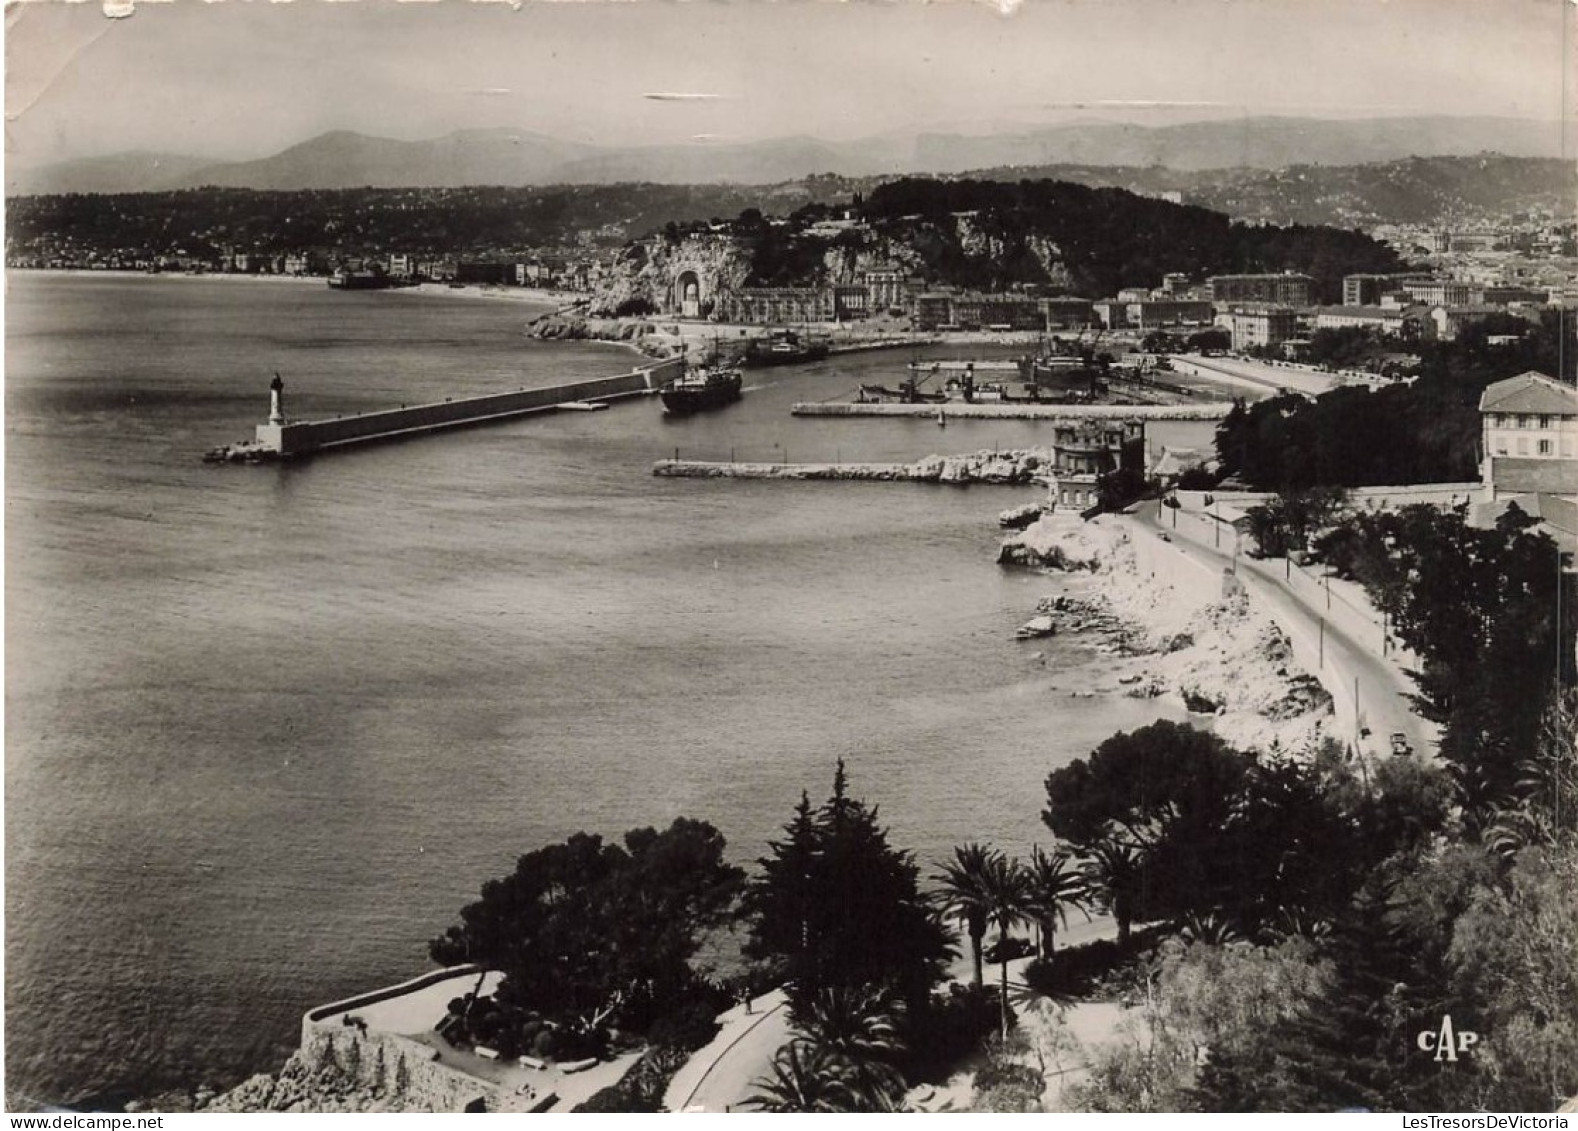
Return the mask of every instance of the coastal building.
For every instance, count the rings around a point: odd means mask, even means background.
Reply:
[[[1548,303],[1550,295],[1548,289],[1517,285],[1501,284],[1489,284],[1479,289],[1476,297],[1478,302],[1489,305],[1527,304],[1538,305]]]
[[[1440,340],[1455,340],[1465,328],[1498,315],[1520,313],[1505,307],[1479,304],[1456,306],[1438,306],[1429,313],[1434,326],[1436,337]]]
[[[1216,317],[1216,324],[1230,331],[1233,350],[1277,347],[1296,337],[1298,328],[1296,313],[1285,306],[1259,305],[1235,307]]]
[[[869,289],[863,285],[838,285],[833,288],[833,297],[834,317],[840,321],[844,320],[865,318],[869,312]]]
[[[1565,488],[1554,492],[1578,495],[1578,389],[1534,371],[1487,386],[1479,402],[1482,416],[1482,480],[1492,495],[1544,489]]]
[[[1045,317],[1038,300],[1022,295],[992,294],[964,294],[952,297],[953,322],[962,327],[1038,332],[1045,330]]]
[[[860,279],[867,290],[867,309],[873,313],[889,312],[905,308],[907,304],[906,277],[902,270],[894,266],[884,265],[866,269]]]
[[[281,268],[283,274],[297,276],[319,274],[326,270],[326,264],[322,257],[311,253],[299,252],[287,254],[283,257]]]
[[[1143,469],[1145,464],[1145,427],[1142,420],[1092,420],[1075,422],[1059,422],[1054,429],[1053,496],[1058,505],[1082,510],[1098,502],[1100,476],[1124,468]]]
[[[1091,324],[1093,316],[1093,305],[1090,300],[1071,296],[1056,296],[1039,300],[1045,317],[1047,331],[1084,328]]]
[[[1108,330],[1132,329],[1143,332],[1168,327],[1210,324],[1214,313],[1213,303],[1201,300],[1175,299],[1147,299],[1129,301],[1120,298],[1093,303],[1092,310],[1097,321]]]
[[[1417,273],[1389,274],[1368,274],[1363,273],[1343,276],[1342,306],[1368,306],[1380,304],[1385,295],[1400,291],[1404,282],[1415,282],[1427,280],[1430,276]]]
[[[1481,460],[1481,497],[1469,511],[1472,525],[1489,527],[1514,504],[1571,555],[1578,547],[1578,389],[1534,370],[1487,386],[1479,402],[1482,419]]]
[[[1362,328],[1386,336],[1414,341],[1423,335],[1430,324],[1425,308],[1417,306],[1410,307],[1367,305],[1345,305],[1341,306],[1317,308],[1313,325],[1318,329]]]
[[[917,329],[934,330],[945,328],[974,329],[1000,329],[1042,333],[1047,327],[1047,303],[1054,300],[1038,299],[1025,295],[940,292],[928,292],[917,297],[915,301],[914,323]]]
[[[1408,293],[1412,302],[1432,306],[1464,306],[1473,301],[1473,286],[1466,281],[1433,279],[1404,281],[1400,288]]]
[[[744,287],[729,293],[720,294],[717,299],[716,316],[720,321],[750,324],[776,324],[831,321],[835,314],[833,289],[821,287],[792,287],[760,288]],[[696,316],[700,316],[701,312],[698,306]]]
[[[1305,307],[1313,302],[1315,282],[1311,276],[1293,272],[1285,272],[1278,274],[1246,274],[1211,276],[1207,281],[1211,302],[1219,304],[1264,303],[1294,307]]]

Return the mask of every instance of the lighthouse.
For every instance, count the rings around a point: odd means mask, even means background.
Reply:
[[[269,425],[282,425],[285,421],[283,410],[283,382],[277,371],[270,385],[270,404]]]

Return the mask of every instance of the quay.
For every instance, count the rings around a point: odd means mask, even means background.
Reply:
[[[296,458],[319,452],[450,429],[505,420],[529,414],[562,410],[582,411],[606,405],[610,400],[651,394],[683,372],[684,360],[680,357],[633,368],[628,373],[563,384],[472,396],[313,421],[293,421],[284,416],[283,383],[277,375],[272,383],[269,422],[257,426],[255,439],[214,449],[203,457],[210,462],[265,462]]]
[[[919,373],[932,372],[941,372],[962,374],[968,372],[1006,372],[1019,373],[1022,367],[1018,361],[997,359],[982,360],[935,359],[914,361],[910,362],[908,367],[911,371]]]
[[[1225,418],[1233,407],[1225,402],[1185,405],[1123,405],[1055,404],[1028,402],[867,403],[821,402],[794,404],[791,411],[794,416],[827,417],[915,417],[933,419],[1022,419],[1076,421],[1110,419],[1141,420],[1217,420]]]
[[[942,338],[921,338],[896,336],[851,340],[840,343],[835,341],[829,346],[829,355],[837,355],[890,349],[909,348],[923,348],[941,344]]]

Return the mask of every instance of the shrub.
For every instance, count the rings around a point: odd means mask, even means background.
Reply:
[[[706,1001],[692,1001],[656,1021],[651,1027],[648,1036],[654,1046],[692,1051],[702,1048],[714,1038],[720,1029],[711,1006]]]
[[[985,1037],[996,1031],[1000,1021],[1000,1008],[996,992],[991,988],[952,984],[946,993],[933,996],[927,1009],[908,1013],[905,1040],[908,1051],[901,1067],[911,1084],[926,1079],[940,1080],[950,1073],[958,1062],[978,1048]]]
[[[1054,1000],[1089,996],[1104,980],[1134,964],[1158,947],[1162,934],[1162,928],[1154,927],[1135,932],[1126,946],[1111,940],[1097,940],[1058,951],[1051,958],[1034,960],[1025,968],[1025,980],[1033,990]]]
[[[613,313],[617,317],[637,317],[653,315],[658,312],[656,306],[647,298],[643,296],[632,296],[619,303],[615,308]]]

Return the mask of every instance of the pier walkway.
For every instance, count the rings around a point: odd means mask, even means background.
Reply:
[[[296,421],[285,418],[282,407],[282,387],[277,379],[269,422],[257,426],[255,440],[209,452],[210,461],[262,461],[295,458],[317,452],[503,420],[564,407],[584,408],[624,397],[651,394],[683,372],[684,360],[676,358],[632,368],[628,373],[582,381],[473,396],[312,421]]]

